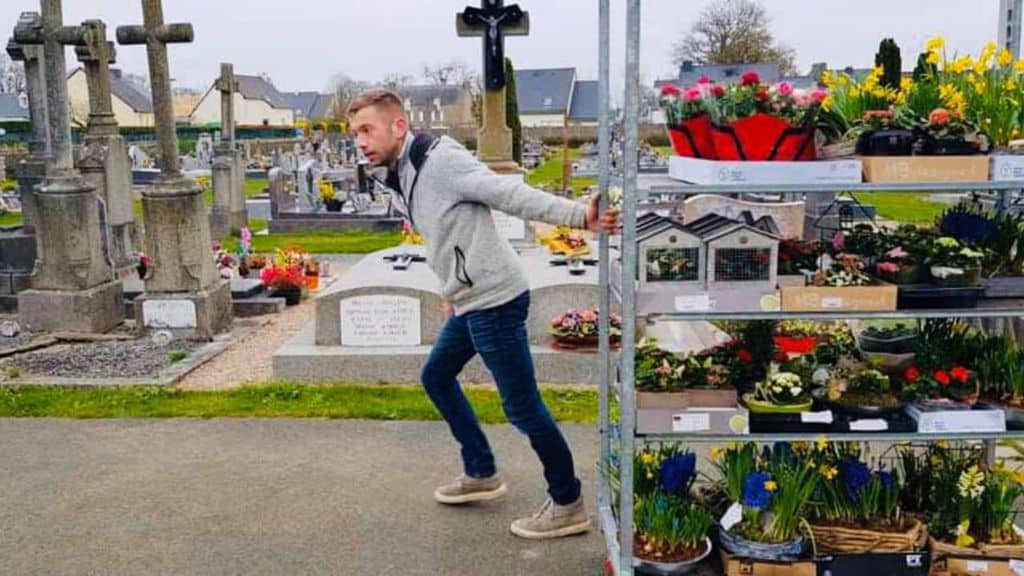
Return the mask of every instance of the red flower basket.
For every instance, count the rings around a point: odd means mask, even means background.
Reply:
[[[780,349],[785,353],[789,355],[807,355],[813,353],[817,344],[817,339],[815,336],[801,337],[775,336],[774,340],[776,347]]]
[[[719,160],[740,161],[803,161],[816,159],[813,123],[809,121],[812,115],[799,126],[794,126],[779,117],[764,113],[759,114],[723,125],[712,125],[712,135],[715,151]]]
[[[674,152],[679,156],[711,160],[717,159],[712,131],[711,117],[706,114],[701,116],[687,120],[677,124],[668,126],[668,131]]]

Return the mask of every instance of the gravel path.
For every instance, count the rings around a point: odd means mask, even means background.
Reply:
[[[151,339],[144,338],[132,341],[65,344],[19,355],[7,361],[4,365],[16,368],[24,375],[41,375],[57,377],[79,377],[98,378],[121,377],[141,377],[155,374],[171,365],[171,351],[190,352],[201,346],[203,342],[188,340],[177,340],[161,344],[154,343]]]
[[[281,313],[267,317],[268,323],[233,343],[229,348],[182,379],[174,387],[186,389],[224,389],[248,384],[266,382],[272,379],[272,354],[315,317],[315,299],[307,299],[297,306],[287,308]],[[362,257],[354,255],[324,255],[317,257],[322,261],[329,261],[332,275],[339,277]]]

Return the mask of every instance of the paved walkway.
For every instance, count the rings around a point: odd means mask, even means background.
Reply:
[[[602,539],[596,529],[588,535],[554,542],[525,542],[509,534],[508,525],[514,518],[533,511],[545,498],[540,468],[525,438],[506,425],[487,429],[511,490],[507,499],[484,506],[456,509],[439,506],[430,499],[434,487],[457,472],[456,448],[443,423],[300,420],[172,420],[0,420],[0,575],[154,574],[225,575],[341,574],[488,576],[521,575],[595,576],[601,573]],[[570,425],[564,428],[575,451],[593,517],[597,435],[593,426]]]

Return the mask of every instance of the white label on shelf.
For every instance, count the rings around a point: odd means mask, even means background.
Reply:
[[[709,431],[711,427],[710,424],[710,413],[704,412],[688,413],[674,414],[672,418],[672,426],[673,432],[679,433]]]
[[[720,521],[721,526],[727,531],[742,521],[743,506],[738,502],[734,502],[728,509],[723,516]]]
[[[1009,567],[1011,571],[1017,576],[1024,576],[1024,561],[1015,559],[1009,559]]]
[[[707,293],[698,295],[677,296],[675,299],[675,310],[678,312],[688,312],[709,311],[712,307],[709,295]]]
[[[829,409],[824,411],[814,412],[801,412],[801,423],[810,423],[829,424],[833,423],[833,414]]]
[[[888,423],[883,419],[859,419],[850,422],[849,429],[855,432],[865,432],[884,431],[888,430]]]
[[[841,297],[821,297],[821,307],[824,309],[835,309],[842,308],[845,300]]]
[[[976,573],[987,573],[989,565],[988,561],[969,560],[967,562],[967,572]]]

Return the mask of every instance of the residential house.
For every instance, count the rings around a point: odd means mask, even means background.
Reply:
[[[445,130],[465,128],[472,128],[476,124],[473,112],[473,95],[468,86],[456,85],[416,85],[396,88],[396,91],[403,100],[403,106],[413,130],[429,129],[436,130]]]
[[[333,107],[334,97],[330,94],[322,94],[314,91],[287,92],[282,94],[290,104],[294,112],[294,118],[296,123],[307,122],[318,122],[331,120],[334,114]]]
[[[116,122],[121,127],[154,127],[154,111],[150,95],[131,82],[123,78],[121,70],[116,68],[110,68],[110,79],[112,106]],[[67,81],[68,98],[70,107],[70,119],[73,125],[85,126],[88,122],[89,110],[89,98],[87,78],[84,69],[78,67],[69,74]]]
[[[269,79],[263,76],[235,75],[240,89],[234,95],[234,111],[236,124],[244,126],[293,126],[295,122],[295,110],[290,100],[280,93]],[[191,123],[195,125],[221,124],[221,95],[214,82],[205,93],[190,115]]]
[[[517,91],[517,101],[521,125],[525,128],[538,127],[563,127],[571,110],[573,90],[576,80],[576,68],[557,68],[553,69],[527,69],[515,71],[515,83]]]

